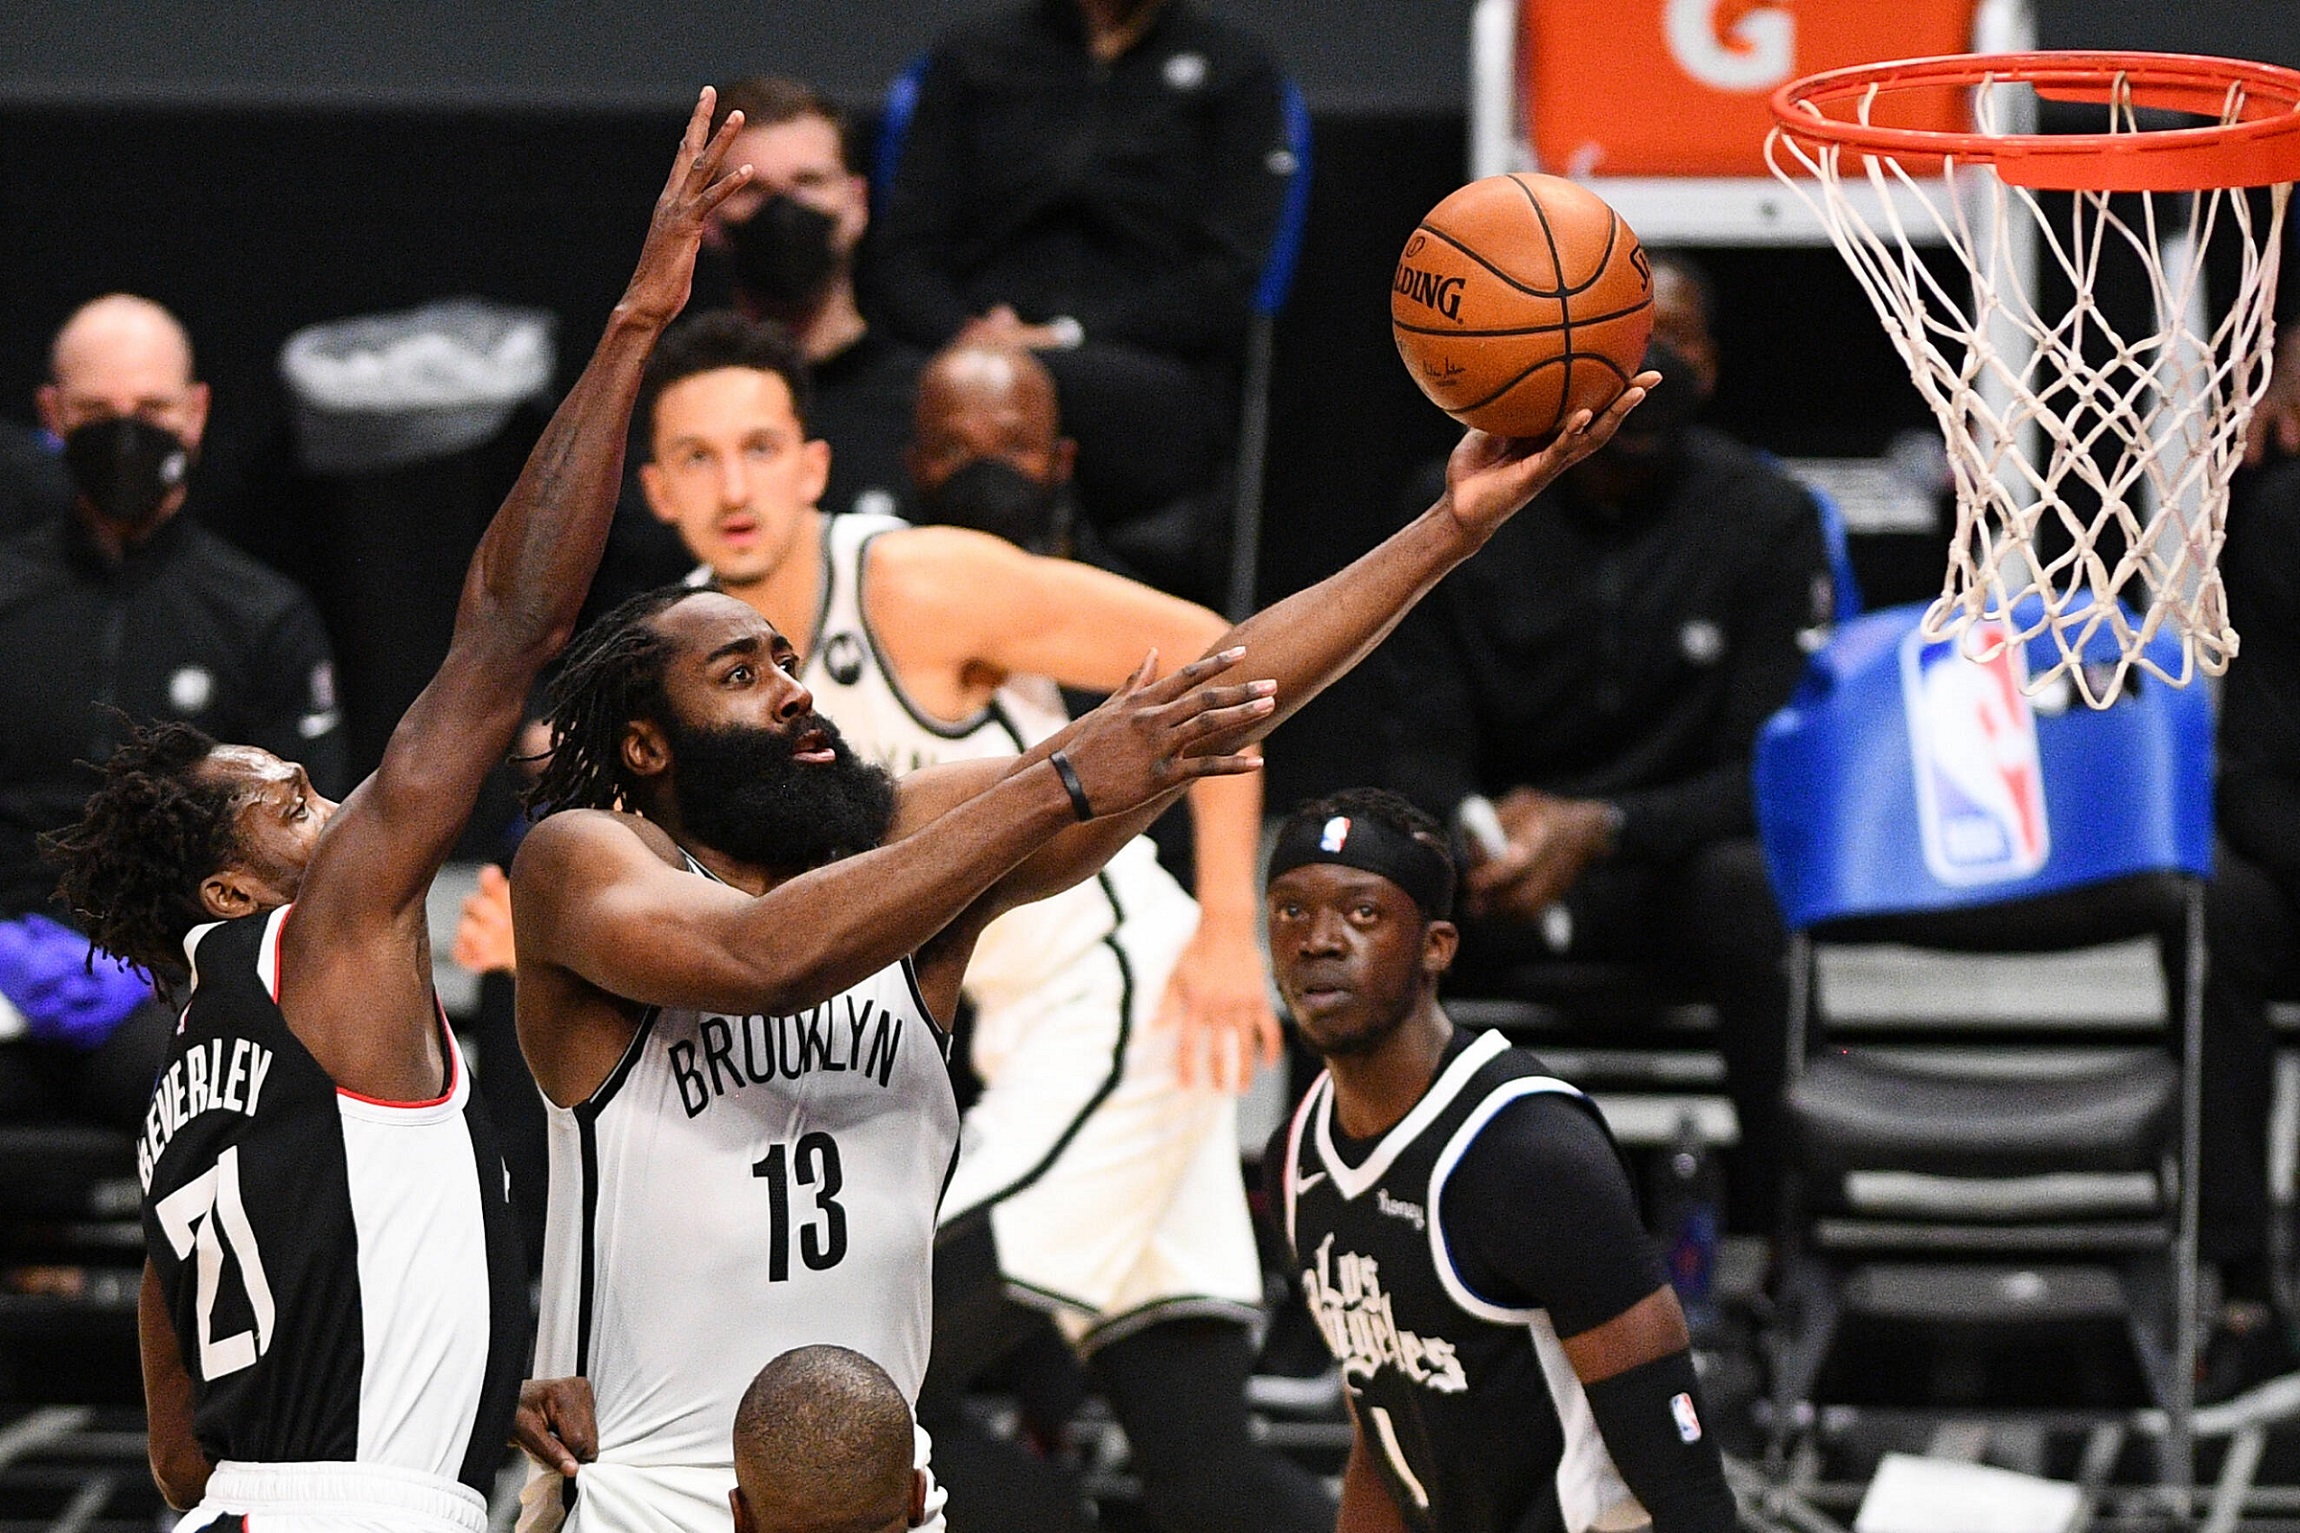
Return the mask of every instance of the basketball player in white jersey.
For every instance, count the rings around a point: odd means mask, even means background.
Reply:
[[[1016,758],[927,767],[896,784],[855,759],[799,681],[795,648],[754,610],[715,590],[670,590],[639,597],[579,639],[552,691],[553,751],[513,873],[522,1044],[551,1108],[553,1175],[534,1410],[520,1436],[537,1458],[524,1525],[546,1527],[569,1505],[582,1533],[637,1527],[726,1531],[735,1407],[760,1360],[809,1343],[843,1344],[873,1359],[914,1399],[928,1357],[933,1223],[956,1147],[956,1111],[938,1045],[977,937],[1000,913],[1088,878],[1201,775],[1244,769],[1239,751],[1365,656],[1406,610],[1556,474],[1607,439],[1654,379],[1647,374],[1597,421],[1584,413],[1545,448],[1472,434],[1457,452],[1449,491],[1427,513],[1346,571],[1244,623],[1215,655],[1153,683],[1146,667],[1102,708]],[[804,473],[803,441],[753,432],[737,439],[731,475]],[[1208,690],[1201,684],[1247,655],[1264,682]],[[593,1459],[577,1468],[559,1427],[581,1420]]]
[[[1274,1533],[1330,1526],[1333,1503],[1310,1476],[1252,1444],[1242,1401],[1263,1282],[1239,1168],[1233,1097],[1192,1087],[1190,1066],[1202,1041],[1222,1085],[1277,1042],[1254,931],[1259,777],[1208,778],[1191,789],[1199,904],[1163,870],[1147,838],[1126,845],[1095,880],[1009,913],[984,932],[966,969],[965,995],[975,1008],[971,1058],[985,1089],[966,1117],[963,1152],[943,1201],[932,1383],[922,1406],[928,1427],[956,1448],[965,1388],[1050,1314],[1100,1374],[1131,1440],[1147,1503],[1162,1524],[1212,1533],[1250,1517]],[[859,754],[900,775],[934,763],[1015,757],[1068,723],[1057,685],[1105,692],[1153,649],[1177,662],[1208,649],[1228,627],[1215,613],[1102,571],[956,526],[911,526],[890,516],[822,515],[812,500],[828,445],[808,437],[805,369],[779,328],[721,311],[676,326],[651,364],[640,407],[644,493],[714,580],[789,636],[803,658],[802,680]],[[1052,380],[1028,353],[961,345],[936,356],[920,378],[912,470],[930,503],[958,513],[969,484],[1009,500],[1059,472],[1064,454]],[[1077,1524],[1079,1499],[1042,1459],[973,1432],[950,1471],[957,1516],[994,1504],[1016,1525],[1027,1502],[1051,1528]],[[743,442],[761,438],[795,442],[808,471],[781,480],[739,472]]]
[[[170,1502],[193,1510],[180,1528],[258,1527],[283,1533],[478,1533],[506,1443],[525,1351],[525,1295],[502,1162],[431,988],[425,894],[519,723],[527,689],[570,631],[608,530],[631,403],[651,344],[684,304],[705,215],[748,177],[720,171],[739,119],[711,138],[712,93],[706,90],[688,127],[633,276],[586,370],[561,405],[472,559],[446,661],[398,726],[378,769],[338,807],[317,795],[298,766],[175,723],[140,729],[111,760],[81,822],[55,842],[65,890],[101,947],[189,987],[183,1020],[157,1083],[138,1154],[149,1256],[139,1307],[152,1466]]]

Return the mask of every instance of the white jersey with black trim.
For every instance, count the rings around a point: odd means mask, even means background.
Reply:
[[[648,1011],[616,1069],[589,1099],[569,1109],[547,1103],[551,1180],[536,1377],[586,1376],[596,1400],[599,1454],[577,1477],[570,1527],[726,1529],[733,1415],[744,1391],[764,1363],[802,1344],[841,1344],[872,1358],[915,1401],[931,1344],[931,1257],[938,1203],[956,1158],[959,1121],[945,1058],[946,1041],[905,958],[819,1006],[794,1015],[737,1017],[664,1007]],[[528,1526],[546,1525],[554,1488],[530,1486]]]
[[[801,674],[821,713],[835,724],[859,756],[877,761],[900,777],[930,764],[1017,756],[1069,723],[1058,689],[1043,677],[1010,677],[985,707],[967,719],[944,723],[920,707],[902,690],[864,608],[865,563],[872,540],[910,525],[897,517],[856,513],[824,518],[822,605]],[[1138,837],[1112,857],[1099,878],[1001,916],[979,937],[964,980],[967,997],[987,1013],[1018,1003],[1069,973],[1124,921],[1156,919],[1195,928],[1196,906],[1159,864],[1149,840]]]

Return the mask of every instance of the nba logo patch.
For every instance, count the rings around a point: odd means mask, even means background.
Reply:
[[[1963,638],[1928,642],[1913,629],[1902,642],[1903,698],[1913,756],[1922,844],[1928,869],[1943,884],[1966,886],[2012,881],[2038,873],[2049,857],[2050,839],[2034,715],[2026,692],[2025,646],[2009,639],[2002,622],[1975,622]]]
[[[1689,1393],[1680,1392],[1671,1398],[1670,1407],[1681,1442],[1691,1444],[1699,1441],[1704,1433],[1693,1401]]]
[[[1351,822],[1346,816],[1334,816],[1325,823],[1319,841],[1320,850],[1329,854],[1342,852],[1346,844]]]

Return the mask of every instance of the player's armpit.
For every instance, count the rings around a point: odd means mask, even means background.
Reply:
[[[138,1306],[139,1338],[148,1422],[148,1453],[154,1479],[170,1506],[182,1512],[199,1504],[212,1469],[193,1432],[194,1394],[165,1305],[156,1269],[148,1260],[141,1281]]]

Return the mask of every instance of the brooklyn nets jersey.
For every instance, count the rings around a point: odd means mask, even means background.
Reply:
[[[841,1344],[872,1358],[914,1400],[929,1361],[931,1255],[937,1206],[957,1152],[958,1116],[939,1030],[904,959],[823,1004],[793,1015],[736,1017],[676,1009],[650,1009],[617,1066],[591,1098],[569,1109],[547,1103],[551,1185],[535,1375],[588,1377],[596,1400],[599,1454],[574,1483],[575,1526],[620,1525],[603,1507],[587,1521],[584,1484],[639,1481],[632,1504],[659,1497],[644,1526],[700,1526],[671,1504],[715,1502],[714,1525],[725,1526],[735,1408],[759,1368],[798,1345]],[[677,1492],[696,1469],[724,1479],[695,1497]]]
[[[457,1047],[441,1023],[448,1089],[428,1103],[385,1104],[339,1088],[293,1034],[278,1006],[281,937],[293,906],[196,929],[185,942],[194,969],[190,999],[156,1085],[137,1151],[146,1241],[195,1397],[195,1432],[211,1463],[358,1462],[420,1472],[488,1492],[501,1461],[525,1361],[527,1302],[505,1171]]]
[[[1043,678],[1011,677],[983,710],[967,720],[945,724],[918,707],[903,691],[864,612],[865,563],[872,540],[910,525],[895,517],[857,513],[824,518],[824,604],[800,675],[822,713],[835,723],[857,753],[900,775],[937,763],[1013,757],[1058,731],[1069,723],[1058,689]],[[1072,971],[1086,953],[1108,938],[1121,921],[1170,911],[1194,926],[1195,907],[1159,864],[1150,841],[1138,837],[1110,860],[1100,877],[1001,916],[980,935],[968,966],[964,990],[986,1012],[1020,1001]]]
[[[1530,1093],[1559,1093],[1586,1105],[1578,1090],[1546,1075],[1537,1060],[1488,1031],[1455,1054],[1418,1104],[1353,1167],[1335,1149],[1331,1076],[1322,1073],[1295,1112],[1286,1135],[1283,1186],[1285,1228],[1314,1318],[1339,1363],[1370,1453],[1407,1523],[1425,1533],[1568,1533],[1643,1525],[1646,1517],[1617,1473],[1546,1311],[1505,1309],[1473,1294],[1459,1276],[1439,1214],[1446,1179],[1483,1127],[1508,1104]]]

